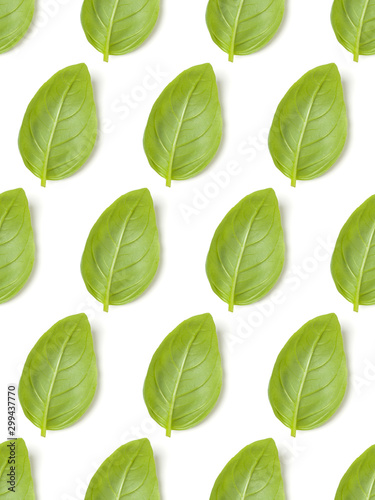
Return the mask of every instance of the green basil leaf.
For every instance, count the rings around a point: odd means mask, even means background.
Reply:
[[[272,39],[278,30],[284,15],[284,0],[271,0],[267,2],[260,0],[209,0],[206,13],[206,23],[212,39],[217,46],[229,55],[229,61],[233,62],[234,55],[247,55],[258,51]]]
[[[24,36],[28,30],[34,14],[35,0],[21,0],[16,2],[13,0],[3,0],[0,6],[0,31],[1,35],[0,42],[0,53],[6,52],[15,46]]]
[[[164,89],[152,108],[144,134],[144,149],[151,167],[161,176],[166,179],[167,186],[171,186],[171,180],[185,180],[198,174],[209,164],[215,155],[220,144],[222,133],[222,119],[215,74],[210,64],[203,64],[185,70]]]
[[[97,370],[90,325],[85,314],[79,314],[62,319],[50,328],[38,341],[28,355],[19,384],[19,399],[25,415],[33,424],[41,429],[42,436],[46,436],[46,430],[59,430],[70,426],[83,416],[93,400],[97,384]]]
[[[331,15],[331,20],[332,26],[338,41],[346,49],[354,55],[354,61],[358,62],[360,55],[371,55],[375,54],[375,0],[334,0]]]
[[[357,313],[360,305],[371,305],[375,304],[375,276],[374,272],[375,266],[375,194],[369,198],[358,208],[354,212],[349,218],[341,230],[336,243],[331,262],[331,273],[337,289],[343,297],[354,305],[354,309]]]
[[[28,451],[25,443],[23,439],[19,438],[12,441],[7,441],[0,444],[0,497],[4,500],[16,499],[17,500],[35,500],[35,495]]]
[[[246,305],[256,302],[269,292],[277,281],[282,271],[284,260],[284,246],[283,233],[277,198],[273,189],[265,189],[251,194],[242,199],[236,206],[229,211],[217,228],[213,237],[206,261],[206,273],[213,291],[225,302],[229,305],[229,310],[233,311],[234,305]]]
[[[335,64],[328,64],[313,69],[308,72],[292,86],[281,101],[275,114],[269,136],[269,149],[276,167],[286,176],[291,179],[292,186],[296,186],[296,180],[310,180],[323,174],[336,162],[342,151],[345,144],[347,133],[347,122],[346,111],[340,74]]]
[[[95,143],[97,132],[97,119],[90,74],[85,64],[78,64],[59,71],[40,88],[31,101],[26,111],[19,135],[19,149],[25,165],[34,175],[41,179],[42,186],[46,186],[46,180],[59,180],[68,177],[77,171],[86,161],[90,155]]]
[[[128,443],[120,447],[108,458],[103,463],[99,468],[91,480],[85,496],[85,500],[139,500],[143,499],[152,500],[159,500],[160,497],[154,457],[152,448],[148,439],[139,439]]]
[[[144,0],[140,2],[136,0],[109,0],[105,1],[91,0],[84,0],[81,13],[81,23],[87,39],[92,46],[104,55],[104,61],[108,62],[109,55],[122,55],[131,52],[140,46],[150,35],[156,23],[158,17],[160,4],[160,0]]]
[[[210,500],[243,500],[247,499],[260,500],[285,500],[283,481],[281,473],[281,468],[277,448],[273,439],[265,439],[251,444],[242,449],[237,455],[230,460],[218,477],[211,493]]]
[[[184,430],[195,426],[208,416],[215,405],[220,394],[222,383],[222,374],[221,361],[215,325],[211,315],[207,313],[189,318],[176,327],[162,342],[152,358],[144,384],[144,399],[151,417],[161,426],[166,429],[167,436],[171,436],[171,430]]]
[[[35,249],[33,233],[27,197],[22,188],[0,193],[0,303],[6,302],[18,293],[23,287],[27,281],[33,269]]]
[[[104,310],[108,311],[109,305],[122,305],[133,301],[145,291],[152,281],[158,268],[160,249],[155,214],[152,197],[148,189],[145,188],[130,192],[120,197],[108,208],[102,214],[92,228],[88,237],[81,261],[81,273],[88,291],[100,302],[104,305]]]
[[[269,386],[269,399],[276,417],[292,431],[292,436],[296,436],[296,430],[310,430],[322,425],[333,416],[339,407],[346,392],[347,380],[347,372],[346,361],[340,324],[335,314],[328,314],[314,318],[301,327],[289,340],[281,351],[275,364]]]
[[[335,500],[375,500],[375,446],[371,446],[358,458],[353,463],[343,477],[336,493]]]

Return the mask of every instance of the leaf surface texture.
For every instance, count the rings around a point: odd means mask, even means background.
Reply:
[[[354,55],[354,60],[358,62],[360,55],[371,55],[375,54],[375,0],[334,0],[331,15],[332,26],[336,36],[341,45]]]
[[[183,430],[188,429],[196,425],[206,418],[215,405],[220,394],[222,382],[222,369],[215,324],[210,314],[203,314],[184,321],[164,339],[152,358],[144,384],[144,399],[151,417],[171,435],[171,430]]]
[[[372,446],[359,457],[353,463],[343,477],[336,493],[335,500],[375,500],[375,446]]]
[[[310,430],[322,425],[333,416],[339,407],[345,395],[347,383],[347,369],[340,324],[335,314],[328,314],[314,318],[301,327],[289,340],[281,351],[275,364],[269,386],[269,399],[276,417],[296,435],[296,430]]]
[[[144,134],[144,149],[150,165],[159,175],[166,179],[167,185],[171,186],[171,180],[185,180],[198,174],[209,164],[217,152],[222,137],[222,119],[215,74],[210,64],[204,64],[190,68],[183,72],[164,89],[152,108]]]
[[[29,28],[34,14],[35,2],[34,0],[2,0],[0,7],[0,53],[6,52],[15,46],[25,35]]]
[[[216,45],[229,55],[229,60],[233,61],[234,55],[247,55],[256,52],[268,43],[275,35],[282,21],[284,12],[284,0],[209,0],[206,13],[206,23],[211,36]]]
[[[230,460],[218,477],[211,493],[210,500],[285,500],[284,490],[278,451],[274,442],[272,439],[265,439],[251,444],[242,449],[237,455]]]
[[[23,287],[29,278],[33,267],[35,254],[35,246],[28,202],[25,192],[21,189],[15,189],[0,194],[0,303],[4,303],[16,295]]]
[[[25,415],[33,424],[41,429],[42,435],[46,436],[46,430],[59,430],[70,426],[83,416],[90,405],[95,394],[97,382],[97,369],[90,324],[85,314],[78,314],[62,319],[51,327],[38,341],[28,355],[19,384],[19,399]]]
[[[331,262],[331,271],[333,279],[338,290],[346,299],[354,305],[354,310],[358,311],[359,305],[371,305],[375,304],[375,194],[369,198],[358,208],[354,212],[349,218],[341,230],[336,243]]]
[[[311,180],[325,173],[338,159],[344,147],[347,134],[347,117],[340,74],[335,64],[329,64],[315,68],[307,73],[291,87],[280,103],[274,117],[269,136],[269,149],[276,167],[286,176],[290,178],[294,187],[297,180]]]
[[[251,194],[242,199],[237,205],[228,212],[216,230],[211,243],[206,262],[206,271],[208,279],[213,290],[221,299],[229,305],[229,310],[233,310],[233,305],[246,305],[256,302],[269,292],[278,280],[284,264],[284,244],[283,233],[277,197],[272,189],[265,189]]]
[[[7,441],[0,444],[0,498],[3,500],[35,500],[34,488],[28,452],[26,445],[23,439],[19,438],[13,441]],[[10,479],[11,467],[15,467],[15,483],[16,481],[15,492],[9,490],[10,485],[8,482]],[[9,445],[15,441],[15,463],[9,463],[9,459],[11,451]]]
[[[160,496],[153,452],[150,443],[147,439],[140,439],[128,443],[117,449],[111,456],[107,458],[99,468],[91,480],[84,500],[160,500]]]
[[[72,175],[86,162],[92,151],[95,143],[97,132],[97,119],[90,74],[85,64],[78,64],[60,70],[40,88],[28,106],[23,120],[19,135],[19,149],[25,165],[34,175],[41,179],[42,186],[46,186],[46,180],[60,180]]]
[[[104,60],[108,61],[109,55],[122,55],[134,50],[148,38],[152,31],[158,18],[159,10],[159,0],[84,0],[81,15],[81,23],[87,39],[92,46],[104,55]]]
[[[153,202],[150,192],[146,189],[140,189],[123,195],[104,211],[92,228],[88,237],[82,258],[81,265],[82,276],[88,291],[102,304],[107,312],[109,305],[121,305],[133,301],[146,290],[152,281],[158,268],[160,249]]]

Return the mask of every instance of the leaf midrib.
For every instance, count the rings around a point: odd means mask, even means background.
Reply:
[[[186,352],[179,370],[172,397],[170,404],[167,421],[166,432],[167,430],[167,436],[170,437],[172,428],[173,414],[175,405],[180,382],[184,371],[185,365],[193,343],[202,329],[202,323],[198,328],[194,335],[191,339],[186,348]]]
[[[0,230],[1,230],[4,223],[14,205],[18,197],[18,195],[16,195],[4,212],[3,216],[0,219]]]
[[[239,21],[244,3],[245,0],[240,0],[240,5],[239,3],[237,14],[234,22],[229,50],[229,60],[233,62],[235,44],[237,33],[239,22]]]
[[[365,0],[364,8],[363,10],[357,30],[357,34],[354,49],[354,60],[358,62],[359,55],[360,45],[363,28],[364,22],[365,17],[369,3],[370,0]]]
[[[264,198],[252,217],[249,222],[249,226],[240,248],[240,252],[234,272],[232,280],[232,284],[231,289],[229,300],[229,311],[233,311],[235,295],[236,288],[238,279],[239,271],[241,265],[242,259],[246,246],[247,241],[255,219],[259,213],[265,202]]]
[[[298,415],[301,402],[303,389],[308,375],[312,359],[315,353],[316,347],[326,330],[329,321],[325,327],[324,327],[319,335],[313,344],[309,358],[303,374],[295,405],[295,409],[294,411],[291,430],[292,431],[292,435],[294,438],[296,433],[298,420]]]
[[[374,477],[373,476],[372,481],[370,487],[368,491],[368,493],[366,493],[366,498],[363,500],[371,500],[373,492],[373,491],[375,484],[375,474]]]
[[[292,186],[296,185],[297,176],[298,172],[298,165],[302,147],[302,144],[306,130],[315,101],[316,98],[324,83],[327,78],[329,71],[325,75],[315,91],[312,96],[310,105],[305,118],[302,128],[295,155],[294,161],[292,167],[291,178]]]
[[[261,454],[253,465],[248,472],[248,478],[242,494],[241,492],[241,496],[240,500],[246,500],[247,489],[248,489],[250,482],[253,476],[254,472],[260,461],[264,455],[265,454],[265,450],[262,450]]]
[[[179,120],[178,119],[178,123],[171,151],[169,156],[169,160],[167,169],[166,180],[167,186],[170,187],[171,183],[173,170],[173,166],[177,145],[177,144],[186,113],[188,107],[192,96],[203,76],[204,70],[191,89],[186,97],[186,101]]]
[[[354,298],[354,310],[357,311],[359,306],[359,301],[361,289],[363,278],[364,272],[372,242],[375,232],[375,225],[373,225],[372,231],[366,246],[365,247],[365,252],[360,269],[357,282],[356,290]]]
[[[122,481],[115,500],[121,500],[122,491],[129,472],[132,466],[139,455],[141,450],[141,446],[136,452],[130,463],[128,465],[123,472],[124,472],[123,480]]]
[[[374,486],[375,486],[375,475],[374,475],[368,494],[367,496],[366,494],[366,499],[364,500],[371,500],[372,495]]]
[[[72,329],[71,333],[67,337],[63,343],[61,347],[60,353],[53,375],[50,385],[45,404],[45,408],[44,410],[41,429],[42,433],[42,436],[46,437],[45,436],[47,428],[48,414],[51,401],[52,394],[54,386],[59,370],[63,355],[64,355],[66,347],[76,330],[76,324]]]
[[[109,301],[111,289],[112,282],[116,264],[122,241],[130,219],[134,212],[138,206],[141,200],[141,197],[136,203],[134,207],[133,207],[124,221],[122,230],[120,236],[116,245],[111,267],[108,274],[106,291],[104,298],[104,310],[107,311],[109,306]]]
[[[55,119],[54,119],[52,128],[46,150],[43,164],[42,168],[41,177],[42,186],[46,185],[48,167],[49,159],[52,147],[52,144],[59,120],[61,112],[65,102],[67,96],[78,76],[78,71],[74,76],[72,80],[67,87],[62,96],[61,100]]]
[[[104,61],[108,61],[110,43],[111,39],[114,22],[115,17],[119,3],[120,0],[115,0],[115,3],[113,9],[112,14],[110,18],[108,27],[107,31],[107,35],[105,43],[104,52]]]

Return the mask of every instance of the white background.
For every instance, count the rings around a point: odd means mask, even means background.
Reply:
[[[48,432],[45,440],[18,408],[19,435],[27,441],[38,500],[81,500],[93,472],[110,453],[129,440],[148,436],[154,448],[162,498],[166,500],[208,500],[215,479],[228,460],[248,443],[271,436],[279,446],[287,500],[332,500],[341,477],[354,459],[375,442],[375,307],[362,307],[357,315],[336,290],[329,271],[332,248],[341,227],[353,210],[375,191],[374,161],[375,57],[361,57],[358,65],[337,42],[330,25],[330,1],[289,0],[281,31],[267,47],[252,56],[236,57],[233,65],[211,40],[205,25],[205,1],[162,0],[160,19],[149,41],[132,54],[110,58],[109,64],[102,63],[102,56],[86,40],[80,24],[80,3],[76,0],[39,0],[32,30],[17,48],[0,56],[1,74],[0,86],[1,191],[23,186],[29,198],[37,247],[36,265],[28,284],[16,298],[1,306],[1,369],[0,434],[6,440],[6,385],[18,380],[27,354],[41,335],[58,320],[84,310],[91,320],[99,371],[99,386],[92,407],[78,423],[64,431]],[[213,232],[227,211],[246,194],[272,186],[279,197],[287,247],[287,260],[281,279],[269,296],[254,306],[237,307],[233,315],[211,290],[205,275],[205,259]],[[164,337],[181,321],[202,312],[211,312],[217,325],[225,374],[223,391],[215,411],[200,425],[188,431],[174,432],[169,440],[149,416],[142,398],[142,386],[151,356]],[[348,392],[340,411],[324,426],[313,431],[299,432],[295,441],[273,414],[266,393],[275,358],[289,337],[307,320],[328,312],[336,312],[342,325],[350,373]],[[276,106],[290,86],[309,69],[335,61],[342,75],[350,125],[348,140],[342,158],[326,175],[312,181],[298,183],[296,190],[274,166],[266,146],[266,137]],[[162,260],[154,283],[142,297],[127,306],[112,307],[107,315],[86,290],[80,274],[80,260],[88,232],[102,211],[123,193],[147,186],[154,197],[162,247]],[[222,145],[214,161],[202,174],[188,181],[174,182],[170,190],[148,164],[142,146],[143,132],[151,106],[166,84],[185,68],[205,62],[212,62],[218,81],[225,126]],[[49,182],[46,189],[23,165],[17,146],[18,131],[27,105],[39,87],[59,69],[84,61],[91,71],[100,122],[101,134],[91,159],[77,174],[63,181]],[[230,166],[236,169],[219,188],[215,179]]]

